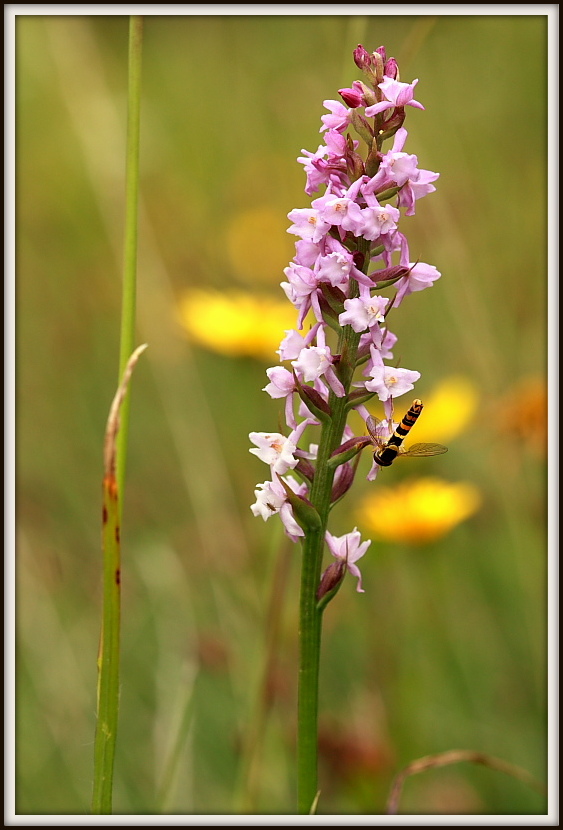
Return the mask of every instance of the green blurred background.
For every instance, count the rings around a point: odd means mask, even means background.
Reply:
[[[351,55],[358,42],[371,51],[382,44],[398,60],[403,81],[420,78],[416,95],[427,111],[409,110],[407,151],[418,155],[420,167],[440,172],[436,193],[421,201],[406,227],[412,256],[435,265],[443,275],[432,289],[412,296],[396,316],[400,365],[421,371],[420,397],[446,376],[461,375],[474,384],[480,400],[476,416],[445,457],[386,472],[388,485],[414,472],[475,484],[483,499],[478,513],[432,545],[412,546],[374,541],[363,562],[365,595],[349,579],[326,613],[321,676],[321,814],[382,814],[393,774],[418,756],[460,748],[490,752],[546,781],[546,456],[542,396],[546,373],[546,136],[547,20],[544,16],[218,16],[146,16],[144,33],[138,339],[151,345],[135,369],[123,541],[123,653],[114,810],[124,814],[293,813],[299,553],[274,524],[251,516],[254,485],[267,477],[266,468],[249,453],[248,432],[276,430],[281,407],[261,390],[277,357],[227,356],[189,342],[177,319],[178,301],[189,287],[239,289],[283,299],[279,284],[294,250],[286,213],[309,204],[298,154],[318,147],[322,102],[360,76]],[[123,217],[128,21],[124,16],[22,16],[16,20],[17,629],[16,811],[28,814],[83,814],[89,812],[95,720],[96,659],[101,611],[101,489],[103,432],[117,381]],[[461,764],[417,776],[407,782],[401,809],[407,814],[542,814],[545,798],[503,773]],[[362,475],[335,514],[332,532],[345,533],[358,523],[355,505],[371,486]]]

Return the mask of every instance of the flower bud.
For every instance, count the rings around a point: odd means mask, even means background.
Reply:
[[[314,478],[315,470],[313,466],[308,459],[303,458],[299,458],[298,462],[295,468],[294,468],[296,472],[298,472],[310,482],[311,484]],[[300,451],[298,449],[295,454],[297,457]]]
[[[338,468],[336,473],[331,495],[331,505],[334,505],[338,500],[342,498],[352,485],[354,480],[357,464],[352,465],[347,463]]]
[[[353,58],[358,68],[364,71],[368,70],[371,66],[371,56],[365,49],[362,45],[358,45],[353,54]]]
[[[343,88],[338,91],[347,105],[352,108],[356,108],[360,106],[368,106],[374,104],[377,99],[373,90],[360,81],[355,80],[350,88]]]
[[[375,53],[379,54],[382,59],[382,60],[385,64],[387,62],[386,51],[385,47],[383,46],[379,46],[375,51]],[[395,59],[390,59],[393,60]]]
[[[353,52],[355,63],[365,74],[371,84],[374,88],[383,81],[385,59],[379,50],[386,51],[381,47],[370,55],[360,44]]]
[[[316,595],[318,603],[325,598],[324,606],[335,595],[343,580],[346,568],[344,561],[338,560],[329,565],[322,575]]]
[[[358,89],[350,88],[344,88],[338,90],[345,103],[352,108],[357,108],[358,106],[362,106],[364,102],[362,93]]]
[[[384,74],[389,77],[395,80],[398,80],[399,73],[398,66],[396,59],[392,57],[385,63]]]
[[[381,55],[377,50],[372,56],[372,62],[373,70],[375,74],[376,78],[376,82],[374,86],[382,82],[384,77],[384,60]]]

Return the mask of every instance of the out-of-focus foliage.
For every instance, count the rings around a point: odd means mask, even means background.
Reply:
[[[179,317],[190,292],[254,294],[257,302],[286,302],[279,285],[294,250],[285,215],[308,204],[298,154],[318,147],[322,102],[359,77],[351,52],[360,41],[370,51],[383,44],[398,60],[404,81],[420,78],[416,95],[427,109],[410,113],[408,152],[417,154],[421,167],[440,172],[436,194],[422,201],[406,227],[412,256],[436,266],[443,275],[433,288],[407,298],[395,317],[402,364],[423,373],[415,393],[428,403],[414,439],[448,442],[448,455],[394,464],[370,484],[365,479],[370,459],[362,459],[354,489],[333,511],[332,533],[351,531],[362,499],[414,476],[466,482],[480,494],[480,509],[437,541],[418,547],[375,539],[362,562],[364,595],[348,579],[325,614],[321,683],[321,814],[381,813],[394,772],[421,755],[461,748],[487,752],[525,768],[542,780],[546,773],[546,464],[545,443],[546,311],[546,18],[539,16],[146,16],[144,45],[141,159],[142,213],[139,258],[139,341],[150,344],[133,380],[128,480],[123,531],[123,662],[114,806],[118,813],[293,813],[299,549],[287,542],[272,520],[265,524],[250,513],[254,486],[267,471],[249,452],[248,432],[278,429],[279,405],[264,394],[265,369],[277,362],[275,337],[268,358],[249,349],[225,354],[190,338]],[[117,380],[123,202],[125,104],[128,19],[121,16],[20,16],[16,23],[17,255],[17,812],[85,814],[90,803],[101,582],[100,523],[103,429]],[[538,814],[546,811],[543,799],[520,783],[489,770],[458,766],[409,781],[401,808],[408,813]],[[451,375],[463,378],[472,400],[448,409],[431,397]]]

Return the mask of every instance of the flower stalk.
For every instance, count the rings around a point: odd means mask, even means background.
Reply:
[[[318,801],[318,688],[323,611],[338,593],[347,571],[358,580],[356,590],[363,593],[361,574],[356,563],[370,545],[356,529],[338,538],[327,531],[331,508],[352,486],[361,450],[381,436],[383,444],[393,438],[397,456],[407,420],[393,425],[393,399],[412,390],[421,373],[387,364],[397,339],[387,326],[406,297],[433,284],[441,275],[432,265],[410,261],[407,238],[397,229],[402,210],[407,217],[415,213],[416,200],[433,191],[438,174],[419,169],[417,157],[403,152],[408,132],[403,127],[406,106],[425,109],[412,95],[417,82],[400,83],[397,62],[381,47],[370,55],[361,45],[353,52],[356,65],[363,71],[365,82],[355,81],[351,88],[338,90],[346,105],[329,99],[323,103],[329,114],[321,117],[325,143],[299,158],[307,177],[305,192],[310,196],[324,187],[324,194],[312,200],[311,207],[291,210],[289,232],[297,236],[295,259],[285,270],[287,281],[280,284],[297,312],[296,328],[286,332],[278,351],[283,366],[268,369],[267,394],[284,402],[288,436],[278,433],[251,433],[252,453],[269,465],[272,479],[257,486],[252,512],[265,520],[278,513],[289,539],[303,543],[300,597],[297,777],[299,814],[311,814]],[[370,437],[354,435],[346,420],[354,408],[370,426]],[[374,396],[383,404],[386,420],[375,424],[365,405]],[[307,428],[320,427],[319,443],[306,450],[298,447]],[[325,546],[336,561],[322,571]],[[374,480],[380,468],[375,455],[368,479]],[[348,130],[353,129],[366,146],[362,157],[359,143]],[[392,147],[384,153],[385,140],[393,139]],[[391,297],[378,293],[391,287]],[[301,476],[300,483],[289,471]]]
[[[309,814],[316,799],[318,788],[317,777],[318,691],[322,622],[322,614],[326,605],[320,605],[317,596],[321,575],[324,546],[330,508],[335,470],[329,463],[330,455],[341,443],[347,415],[345,408],[346,395],[339,399],[332,391],[328,401],[333,413],[331,421],[323,425],[317,460],[316,472],[311,491],[311,502],[320,516],[321,525],[306,535],[303,544],[303,555],[301,579],[299,632],[300,644],[299,671],[297,776],[298,784],[298,809],[300,814]],[[348,366],[341,365],[348,382],[343,386],[347,395],[354,367],[359,335],[350,337],[350,331],[343,330],[342,354],[346,353]]]

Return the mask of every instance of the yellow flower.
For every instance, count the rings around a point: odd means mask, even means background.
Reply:
[[[180,301],[179,310],[180,323],[193,342],[212,350],[228,356],[253,356],[269,360],[276,359],[276,350],[279,346],[284,330],[294,328],[296,321],[296,311],[284,298],[279,300],[244,292],[221,292],[209,289],[191,289],[185,293]]]
[[[467,427],[477,408],[478,396],[475,386],[469,379],[462,376],[449,376],[435,386],[431,393],[423,396],[424,410],[412,433],[411,442],[438,442],[446,444],[461,433]],[[395,405],[395,419],[399,421],[403,413],[399,412],[399,400]]]
[[[429,477],[405,481],[393,487],[381,487],[365,497],[358,509],[358,520],[376,536],[387,541],[411,544],[422,544],[433,541],[445,535],[454,527],[476,512],[480,505],[481,499],[478,489],[470,483],[466,482],[451,483],[437,478]]]
[[[225,232],[225,248],[230,264],[238,279],[251,286],[257,283],[279,285],[284,269],[293,256],[295,251],[293,239],[287,235],[287,221],[284,211],[265,205],[237,212],[232,218]]]

